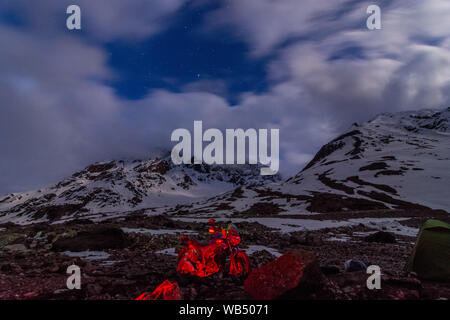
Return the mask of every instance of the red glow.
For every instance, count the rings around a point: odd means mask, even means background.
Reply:
[[[162,298],[164,300],[181,300],[179,289],[177,282],[172,283],[168,280],[166,280],[161,284],[150,294],[147,292],[145,292],[139,296],[136,300],[158,300],[158,298]]]
[[[212,236],[211,241],[207,244],[200,244],[194,239],[184,236],[180,238],[187,245],[179,253],[177,271],[182,274],[187,274],[202,277],[207,277],[218,272],[224,268],[226,257],[230,256],[230,267],[229,274],[234,275],[247,275],[250,271],[250,260],[244,251],[237,248],[241,241],[237,232],[230,227],[223,229],[218,226],[213,219],[209,219],[210,225],[209,232]]]
[[[250,261],[248,256],[242,251],[241,251],[236,254],[231,256],[230,269],[229,273],[232,275],[241,275],[239,274],[248,275],[250,272]]]
[[[230,266],[229,275],[240,275],[247,276],[251,270],[249,258],[245,252],[237,248],[241,240],[236,230],[229,226],[224,230],[216,224],[214,219],[209,219],[210,225],[208,230],[212,237],[208,244],[201,244],[195,240],[183,235],[180,239],[187,245],[179,251],[178,260],[177,273],[203,277],[207,277],[216,273],[224,269],[227,256],[230,258]],[[168,280],[166,280],[161,284],[150,294],[146,292],[137,297],[136,300],[155,300],[159,299],[168,300],[180,300],[181,296],[177,282],[172,283]]]

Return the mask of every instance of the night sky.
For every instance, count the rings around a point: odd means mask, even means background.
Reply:
[[[370,1],[340,0],[128,0],[72,0],[50,1],[0,0],[0,194],[27,190],[50,184],[96,161],[149,158],[171,148],[170,134],[176,127],[192,130],[193,120],[203,120],[205,128],[280,128],[281,173],[286,177],[300,171],[322,145],[347,129],[354,121],[365,121],[382,112],[448,107],[450,92],[450,3],[446,0],[418,1],[414,0]],[[370,31],[366,28],[367,8],[371,4],[379,4],[382,14],[382,29]],[[67,30],[66,25],[66,7],[72,4],[80,5],[82,30]]]
[[[222,88],[211,89],[217,93],[223,94],[233,105],[240,93],[248,91],[255,92],[261,92],[267,89],[265,66],[267,59],[263,57],[256,59],[250,59],[248,49],[243,41],[224,32],[219,32],[213,35],[201,32],[201,27],[204,22],[204,17],[212,8],[191,8],[187,5],[184,10],[178,13],[172,24],[163,32],[147,40],[136,43],[109,43],[105,45],[109,55],[108,64],[119,73],[120,79],[110,83],[116,90],[117,94],[127,99],[140,99],[146,95],[150,89],[159,88],[178,92],[185,86],[193,82],[221,79],[226,85]]]

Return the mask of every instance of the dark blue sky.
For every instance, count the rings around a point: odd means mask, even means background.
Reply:
[[[184,10],[178,13],[172,24],[163,32],[147,40],[135,43],[119,42],[107,43],[105,47],[109,55],[108,64],[120,76],[117,80],[110,83],[115,89],[118,95],[127,99],[140,99],[152,89],[166,89],[177,92],[185,85],[196,81],[221,79],[226,88],[226,97],[232,104],[236,103],[236,97],[243,92],[261,92],[267,89],[266,74],[265,68],[268,58],[262,57],[258,59],[250,58],[247,44],[240,39],[227,32],[219,31],[212,33],[203,32],[204,18],[208,11],[213,10],[215,6],[209,6],[205,8],[193,8],[187,5]]]

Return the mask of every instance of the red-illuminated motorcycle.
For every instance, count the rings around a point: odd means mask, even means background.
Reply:
[[[216,273],[221,270],[224,270],[227,256],[230,256],[230,262],[229,275],[246,276],[251,271],[250,261],[245,251],[237,248],[241,240],[235,228],[230,225],[227,228],[223,229],[215,223],[214,219],[209,219],[210,224],[209,233],[213,236],[209,244],[201,244],[194,239],[185,236],[181,236],[181,240],[187,245],[179,252],[178,259],[178,265],[177,270],[180,275],[189,275],[201,277],[207,277]]]

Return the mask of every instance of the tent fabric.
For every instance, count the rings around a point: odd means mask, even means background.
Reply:
[[[412,254],[407,265],[407,270],[416,272],[421,279],[450,281],[450,224],[434,219],[430,219],[425,222],[420,231]]]

